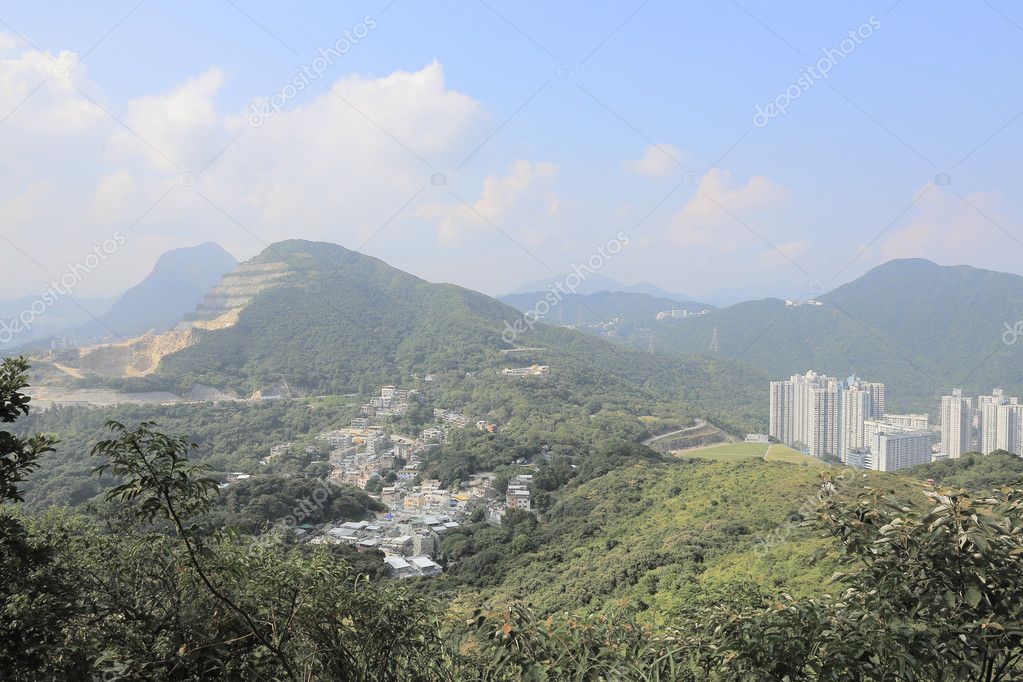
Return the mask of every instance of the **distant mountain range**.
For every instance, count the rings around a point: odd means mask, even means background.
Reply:
[[[878,266],[860,278],[817,298],[815,302],[788,302],[775,298],[747,301],[716,310],[707,304],[675,303],[673,308],[707,308],[707,314],[657,320],[656,313],[670,308],[673,302],[639,293],[607,292],[569,296],[550,308],[545,317],[547,323],[569,325],[647,350],[721,357],[752,365],[778,379],[813,368],[834,375],[858,374],[888,383],[890,407],[935,412],[939,396],[958,386],[975,395],[998,385],[1014,393],[1023,393],[1023,277],[964,266],[940,266],[924,259],[901,259]],[[524,311],[533,309],[545,292],[504,296],[502,300]]]
[[[236,259],[220,246],[212,242],[205,242],[193,247],[174,249],[161,255],[150,274],[139,284],[127,290],[99,320],[100,329],[95,330],[101,335],[104,331],[126,337],[148,330],[160,331],[171,328],[190,312],[221,279],[237,265]]]
[[[105,314],[115,302],[117,298],[83,298],[71,296],[59,297],[39,314],[34,314],[32,305],[38,301],[42,300],[40,296],[25,296],[0,302],[0,349],[7,349],[34,343],[42,343],[48,346],[50,339],[59,338],[67,332]]]
[[[668,299],[679,302],[686,302],[695,300],[688,295],[668,292],[651,283],[642,283],[634,285],[626,285],[598,273],[594,273],[585,277],[574,289],[573,294],[584,295],[606,292],[640,293],[656,298]],[[520,294],[549,291],[560,282],[563,286],[576,280],[574,274],[569,280],[569,272],[545,278],[531,281],[521,285],[504,297]]]
[[[962,266],[945,267],[920,259],[894,260],[809,303],[766,298],[722,308],[638,292],[605,291],[568,295],[546,310],[545,324],[509,340],[507,330],[543,297],[544,289],[505,296],[502,302],[454,285],[428,283],[380,261],[333,244],[292,240],[273,245],[236,268],[230,256],[211,243],[176,251],[161,258],[153,273],[99,316],[103,323],[123,333],[158,332],[109,346],[65,353],[59,363],[84,375],[111,379],[144,378],[143,385],[187,392],[193,384],[205,384],[244,395],[290,387],[299,392],[326,393],[363,392],[414,374],[494,370],[508,360],[499,355],[513,346],[545,348],[537,362],[572,365],[577,386],[585,372],[598,374],[625,391],[648,392],[652,386],[677,381],[672,394],[695,396],[705,381],[707,404],[721,407],[730,402],[718,390],[725,375],[752,391],[731,401],[744,413],[753,414],[768,377],[780,378],[814,369],[833,375],[856,374],[888,384],[890,409],[936,412],[938,396],[958,386],[973,394],[1001,386],[1013,393],[1023,389],[1023,321],[1023,277]],[[561,327],[570,326],[618,340],[617,347]],[[594,275],[589,285],[617,285]],[[96,331],[95,322],[81,326]]]
[[[83,345],[100,341],[121,341],[148,331],[158,332],[170,329],[195,307],[223,276],[237,266],[237,261],[223,248],[211,241],[192,247],[174,249],[161,255],[150,274],[141,282],[117,297],[108,299],[82,299],[71,297],[60,297],[40,315],[34,318],[30,329],[14,337],[6,347],[25,345],[36,347]],[[11,320],[31,305],[36,297],[25,297],[0,303],[0,320]]]
[[[691,301],[682,302],[676,299],[657,297],[637,292],[616,292],[604,291],[588,294],[570,294],[562,297],[553,304],[537,305],[542,301],[546,301],[547,291],[505,295],[500,300],[523,312],[533,312],[540,320],[554,325],[587,326],[610,324],[606,330],[609,335],[626,335],[649,327],[656,319],[657,313],[696,313],[714,308],[708,304]]]
[[[687,354],[716,355],[754,365],[776,379],[813,369],[842,376],[854,373],[887,383],[891,408],[936,412],[938,397],[958,386],[975,395],[999,385],[1014,393],[1023,392],[1023,338],[1016,342],[1017,321],[1023,320],[1023,277],[964,266],[940,266],[923,259],[903,259],[882,264],[856,280],[819,297],[820,304],[788,305],[778,298],[743,302],[696,318],[663,321],[622,340],[637,346]]]

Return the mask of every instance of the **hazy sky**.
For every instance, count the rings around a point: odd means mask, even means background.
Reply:
[[[222,0],[171,3],[127,1],[0,4],[0,299],[34,293],[99,248],[103,257],[74,288],[75,295],[112,294],[144,277],[161,251],[213,238],[241,260],[288,236],[327,240],[361,250],[428,279],[454,282],[495,294],[585,262],[623,232],[629,243],[602,263],[601,274],[629,283],[647,281],[691,295],[801,293],[834,287],[893,257],[914,256],[1023,273],[1023,230],[1018,166],[1023,150],[1023,9],[1005,0],[969,2],[798,3],[637,1],[536,3],[466,0],[280,3]]]

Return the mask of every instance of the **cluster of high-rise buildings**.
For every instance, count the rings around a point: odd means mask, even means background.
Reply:
[[[941,399],[941,450],[950,458],[958,458],[967,452],[976,451],[987,454],[997,450],[1004,450],[1017,455],[1023,454],[1023,408],[1017,397],[1006,396],[1003,390],[995,388],[990,396],[966,397],[959,388]]]
[[[886,414],[885,409],[885,387],[883,383],[866,381],[854,376],[843,380],[810,371],[803,375],[794,375],[787,380],[770,382],[770,421],[769,434],[781,442],[819,457],[833,457],[849,465],[884,471],[891,471],[931,461],[932,437],[926,414]]]

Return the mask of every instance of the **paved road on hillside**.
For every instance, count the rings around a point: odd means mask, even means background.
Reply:
[[[641,445],[648,446],[655,441],[691,431],[701,428],[707,425],[706,419],[696,419],[694,425],[659,435],[650,437],[641,441]]]

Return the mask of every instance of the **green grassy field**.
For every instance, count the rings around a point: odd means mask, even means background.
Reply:
[[[804,463],[814,466],[825,466],[824,462],[816,458],[808,456],[782,444],[738,443],[728,443],[679,453],[679,457],[707,459],[717,461],[734,461],[753,458],[793,463]]]

